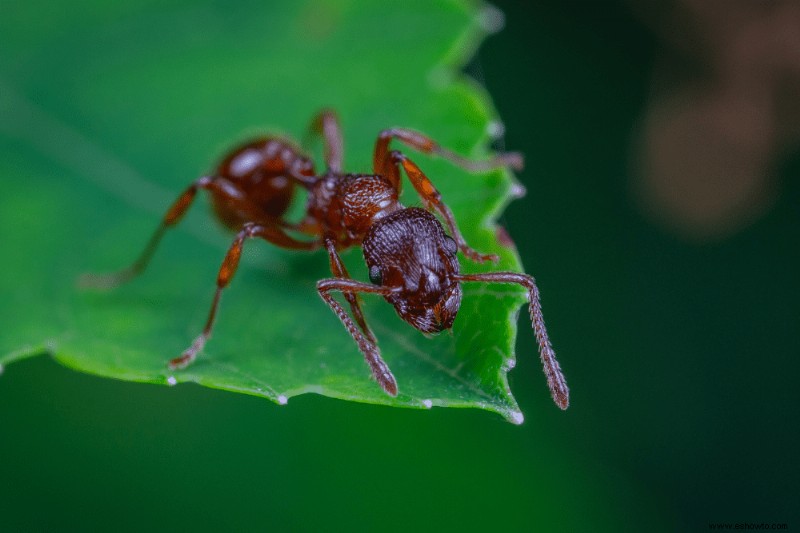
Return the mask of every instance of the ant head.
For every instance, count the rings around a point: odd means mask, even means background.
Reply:
[[[395,308],[399,316],[417,329],[425,333],[436,333],[451,328],[461,303],[462,291],[459,282],[453,278],[459,273],[456,242],[446,235],[439,221],[431,214],[423,209],[409,208],[394,212],[374,224],[363,241],[363,250],[372,283],[394,289],[386,298]]]

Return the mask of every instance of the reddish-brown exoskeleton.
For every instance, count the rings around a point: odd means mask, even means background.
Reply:
[[[551,394],[558,407],[568,408],[568,389],[545,329],[537,285],[531,276],[514,272],[460,274],[457,250],[473,261],[497,260],[497,256],[480,254],[467,245],[448,206],[442,202],[439,192],[416,164],[399,151],[388,149],[393,139],[424,153],[438,155],[467,170],[480,171],[503,166],[521,167],[521,157],[514,153],[500,154],[487,161],[471,161],[451,152],[417,131],[395,128],[380,132],[375,147],[372,174],[349,174],[342,171],[343,143],[335,113],[325,110],[312,121],[312,132],[323,135],[326,170],[318,175],[311,160],[291,142],[279,137],[266,137],[243,144],[228,154],[213,174],[194,181],[173,204],[137,261],[126,269],[111,275],[85,275],[84,284],[100,287],[112,287],[133,278],[145,268],[165,230],[180,221],[200,189],[209,191],[216,216],[237,234],[222,263],[211,308],[203,331],[181,355],[168,363],[171,368],[184,368],[196,358],[211,334],[222,291],[235,274],[245,239],[258,236],[280,247],[301,250],[326,249],[334,277],[317,282],[318,293],[340,319],[369,364],[373,375],[385,392],[395,397],[398,390],[396,380],[380,355],[376,339],[367,324],[359,304],[358,293],[379,294],[392,304],[400,317],[423,333],[436,333],[452,327],[462,299],[461,282],[516,283],[527,289],[530,315]],[[337,251],[361,244],[371,284],[351,279]],[[297,224],[283,219],[298,185],[308,191],[305,217]],[[400,204],[401,171],[405,173],[427,209],[407,208]],[[352,318],[332,295],[341,292],[351,308]],[[452,237],[447,235],[433,211],[443,219]],[[294,234],[306,234],[310,239],[297,239]]]

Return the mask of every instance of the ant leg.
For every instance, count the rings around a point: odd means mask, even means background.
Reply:
[[[336,249],[334,240],[327,235],[324,240],[324,243],[329,255],[331,271],[338,279],[350,279],[349,274]],[[350,305],[353,316],[363,332],[371,343],[377,344],[377,340],[367,325],[361,309],[358,297],[355,293],[349,292],[343,292],[344,296]]]
[[[546,330],[541,307],[539,291],[534,278],[528,275],[514,272],[497,272],[493,273],[473,274],[460,274],[453,277],[459,281],[470,281],[494,283],[516,283],[528,289],[529,312],[536,338],[538,343],[540,356],[552,398],[561,409],[567,409],[569,402],[569,389],[551,344]]]
[[[358,346],[370,368],[373,375],[383,390],[392,397],[396,396],[398,391],[396,381],[388,366],[381,357],[377,345],[364,337],[345,310],[333,297],[329,292],[336,291],[348,293],[364,292],[385,295],[389,294],[393,289],[386,287],[379,287],[347,279],[324,279],[317,282],[317,289],[320,295],[339,318]]]
[[[523,157],[519,152],[500,153],[487,160],[481,161],[471,160],[443,147],[428,137],[413,130],[401,128],[391,128],[380,132],[375,146],[373,163],[375,173],[386,176],[390,173],[391,159],[388,147],[392,139],[396,139],[406,145],[423,153],[437,155],[470,172],[477,172],[486,171],[496,168],[508,166],[516,170],[521,170],[523,166]],[[399,189],[399,181],[396,185]]]
[[[312,250],[320,245],[315,241],[298,241],[292,238],[277,227],[271,226],[264,226],[253,223],[248,223],[238,232],[223,261],[218,273],[217,286],[206,323],[202,332],[180,356],[171,360],[168,365],[172,369],[184,368],[192,363],[211,335],[222,291],[227,287],[237,270],[243,246],[245,240],[252,237],[259,237],[279,246],[292,249],[305,250]]]
[[[212,176],[206,176],[200,178],[191,184],[178,198],[168,210],[159,226],[153,234],[142,252],[135,262],[128,267],[115,273],[105,274],[85,274],[80,277],[78,282],[80,286],[107,289],[120,285],[137,276],[145,269],[165,232],[168,228],[178,223],[187,211],[195,197],[198,189],[210,189],[216,177]]]
[[[422,172],[420,168],[403,154],[394,150],[390,155],[391,160],[396,170],[401,164],[413,186],[420,196],[428,209],[439,213],[444,219],[458,246],[462,253],[473,261],[480,263],[489,260],[495,262],[500,258],[495,254],[480,254],[468,245],[458,229],[455,218],[447,205],[441,201],[441,195],[427,176]]]
[[[338,118],[334,111],[329,109],[324,109],[316,115],[312,121],[308,132],[317,135],[322,135],[324,142],[324,157],[328,172],[341,173],[343,162],[343,139],[339,123]]]

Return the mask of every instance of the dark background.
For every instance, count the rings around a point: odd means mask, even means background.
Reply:
[[[80,529],[415,530],[707,530],[709,522],[798,523],[798,341],[800,168],[792,110],[782,106],[796,97],[797,65],[786,84],[774,89],[776,132],[758,145],[761,165],[738,162],[747,134],[722,143],[730,131],[754,131],[736,120],[691,125],[692,116],[737,117],[754,111],[720,103],[728,93],[714,54],[701,24],[690,9],[671,14],[642,3],[560,2],[497,2],[506,15],[506,29],[487,40],[469,70],[487,86],[506,125],[505,147],[526,153],[527,168],[520,176],[529,196],[511,205],[501,220],[515,240],[527,270],[539,280],[549,327],[573,392],[571,409],[560,413],[545,396],[537,355],[531,342],[518,342],[518,365],[508,377],[527,420],[517,428],[486,412],[437,409],[421,412],[355,404],[306,395],[281,408],[263,400],[190,386],[171,389],[104,380],[71,372],[41,357],[8,367],[0,382],[0,529]],[[705,175],[696,169],[715,169],[718,180],[698,189],[682,178]],[[720,208],[725,192],[744,190]]]
[[[702,530],[709,521],[794,522],[797,516],[798,448],[798,310],[800,259],[796,244],[800,231],[797,139],[787,134],[771,159],[761,188],[776,188],[771,203],[750,221],[745,197],[739,221],[734,213],[716,229],[700,221],[665,220],[637,201],[635,166],[641,155],[643,120],[659,96],[689,84],[717,84],[701,29],[677,52],[657,34],[679,33],[671,17],[649,11],[641,3],[619,4],[580,2],[503,3],[508,28],[480,51],[486,83],[507,126],[506,144],[526,153],[528,198],[509,207],[505,219],[516,238],[525,264],[542,282],[549,322],[557,326],[560,351],[571,380],[576,409],[557,422],[566,438],[561,445],[575,447],[632,477],[662,505],[662,510],[680,526]],[[688,201],[703,194],[688,186],[675,192]],[[517,376],[536,368],[532,358],[521,358]],[[700,154],[715,150],[715,138],[700,139]],[[719,20],[738,4],[758,4],[734,2],[718,6]],[[796,62],[792,98],[800,96]],[[667,81],[656,73],[677,63]],[[730,115],[748,113],[731,105]],[[776,120],[791,121],[794,117],[781,114]],[[736,156],[733,149],[716,157]],[[696,104],[687,96],[686,108]]]

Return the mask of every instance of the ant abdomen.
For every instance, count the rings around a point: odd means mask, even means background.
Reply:
[[[314,168],[310,160],[301,154],[299,150],[285,140],[268,137],[264,137],[245,143],[229,154],[217,167],[217,180],[226,180],[235,186],[237,193],[233,199],[229,193],[211,193],[213,209],[225,226],[237,231],[244,224],[248,222],[270,223],[281,218],[289,208],[294,197],[295,181],[288,175],[292,173],[310,177],[314,175]],[[253,204],[257,213],[266,216],[268,220],[254,220],[253,211],[242,209],[241,196],[246,198],[248,203]]]

